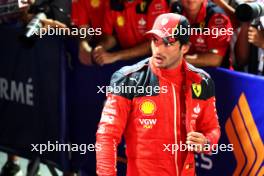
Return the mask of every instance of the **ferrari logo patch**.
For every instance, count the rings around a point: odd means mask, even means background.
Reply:
[[[202,89],[201,84],[194,84],[196,83],[192,84],[192,88],[194,93],[195,93],[196,97],[199,97],[201,95]]]

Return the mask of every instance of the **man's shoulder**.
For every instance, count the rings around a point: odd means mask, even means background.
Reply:
[[[209,22],[218,26],[218,25],[222,26],[220,25],[225,25],[229,23],[230,23],[230,19],[229,17],[221,7],[216,4],[212,2],[208,2],[206,10],[206,20],[208,24]]]
[[[210,75],[205,71],[202,69],[196,67],[188,63],[187,64],[187,68],[194,73],[203,79],[211,79]]]
[[[200,83],[194,83],[192,86],[192,97],[196,99],[206,100],[214,96],[215,96],[215,90],[214,83],[209,74],[203,70],[195,67],[190,64],[187,64],[187,67],[188,69],[202,79]]]
[[[125,66],[118,70],[113,74],[111,79],[111,83],[115,82],[119,82],[121,80],[127,79],[135,77],[138,77],[136,76],[143,73],[141,72],[146,72],[148,67],[149,59],[150,58],[147,58],[133,65],[129,66]]]
[[[208,14],[213,13],[211,14],[217,13],[226,15],[225,11],[219,6],[215,3],[210,1],[208,1],[206,9],[207,13]]]

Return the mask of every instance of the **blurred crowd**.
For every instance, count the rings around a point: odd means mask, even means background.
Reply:
[[[206,28],[213,29],[218,28],[217,36],[211,34],[207,35],[203,34],[195,35],[191,35],[190,42],[191,48],[185,57],[188,62],[198,67],[223,67],[260,75],[263,75],[263,65],[264,31],[263,32],[264,16],[250,21],[242,22],[236,18],[235,11],[236,7],[242,3],[255,2],[255,0],[216,0],[212,1],[208,0],[121,0],[112,1],[92,0],[74,0],[72,3],[72,24],[81,27],[101,28],[103,32],[101,36],[92,37],[80,41],[80,49],[79,56],[80,62],[86,65],[96,64],[101,65],[110,64],[122,60],[130,60],[150,55],[150,48],[149,41],[144,34],[147,31],[151,28],[156,17],[161,14],[170,12],[184,14],[188,19],[192,28],[200,28],[203,30]],[[221,33],[220,30],[227,30],[232,33]],[[117,49],[111,50],[117,45]],[[264,1],[258,0],[259,4]]]
[[[256,3],[263,4],[263,0],[71,0],[73,1],[53,0],[51,10],[45,19],[41,19],[45,27],[50,26],[56,28],[67,28],[70,30],[78,28],[87,30],[87,35],[83,37],[79,35],[75,36],[79,41],[79,59],[81,63],[88,66],[97,65],[101,66],[114,63],[120,61],[134,60],[140,58],[144,58],[150,55],[150,40],[146,37],[145,32],[151,28],[156,17],[163,13],[179,13],[185,15],[188,19],[192,28],[200,28],[203,34],[191,34],[190,44],[191,48],[185,57],[188,62],[198,67],[223,67],[240,71],[244,71],[255,74],[263,75],[263,62],[264,34],[263,30],[264,16],[252,20],[242,21],[235,14],[238,5],[244,3]],[[46,0],[21,0],[21,2],[30,5],[20,9],[20,17],[25,24],[29,23],[34,16],[34,8],[28,8],[31,6],[39,7]],[[209,29],[212,33],[206,33],[204,29]],[[0,23],[3,21],[0,14]],[[247,16],[250,14],[243,14]]]

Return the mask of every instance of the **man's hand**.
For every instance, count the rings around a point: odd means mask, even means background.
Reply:
[[[31,5],[35,3],[35,0],[21,0],[21,2],[22,4]]]
[[[80,42],[79,55],[79,59],[82,64],[87,65],[92,65],[92,57],[91,52],[92,54],[92,48],[91,48],[86,40],[84,40]]]
[[[205,144],[209,143],[208,142],[207,138],[201,133],[197,132],[189,132],[187,135],[186,145],[187,144],[189,145],[188,148],[189,151],[194,151],[198,153],[202,152]]]
[[[251,26],[250,25],[248,32],[248,42],[253,44],[254,45],[260,48],[263,48],[264,50],[264,31],[261,31]]]
[[[102,46],[98,46],[94,49],[93,54],[93,58],[96,63],[102,66],[106,64],[110,64],[115,62],[119,60],[120,59],[117,54],[113,53],[110,53],[105,50]]]
[[[56,20],[50,19],[41,19],[41,21],[43,24],[43,28],[53,27],[56,28],[66,28],[67,26],[63,23],[60,22]],[[66,30],[71,30],[69,29],[68,29]]]

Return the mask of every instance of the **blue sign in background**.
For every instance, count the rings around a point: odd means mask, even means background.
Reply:
[[[18,23],[13,25],[0,25],[0,36],[1,40],[0,45],[0,110],[0,149],[7,152],[33,159],[37,157],[41,157],[42,161],[47,162],[55,163],[57,167],[63,169],[68,167],[68,153],[60,152],[46,152],[41,156],[36,152],[31,152],[32,148],[31,144],[46,144],[49,142],[54,143],[57,141],[60,143],[66,143],[67,138],[66,133],[67,124],[66,115],[66,105],[65,78],[64,67],[65,61],[63,41],[61,38],[51,37],[46,37],[40,40],[24,40],[23,36],[24,32],[24,28]]]
[[[213,79],[215,83],[216,97],[217,102],[216,104],[218,112],[221,129],[221,136],[219,144],[229,144],[230,142],[225,131],[225,127],[227,119],[231,117],[231,114],[235,106],[238,104],[241,94],[244,93],[250,108],[251,112],[260,135],[262,139],[262,143],[263,145],[264,133],[264,106],[263,102],[264,92],[263,93],[264,85],[264,78],[259,76],[251,75],[244,73],[237,72],[219,68],[217,69],[207,69]],[[219,153],[210,157],[208,156],[203,156],[203,158],[210,158],[212,162],[212,166],[209,159],[203,159],[199,156],[197,160],[197,165],[198,175],[213,175],[217,176],[226,175],[232,175],[237,165],[237,161],[235,157],[233,152],[226,151],[224,152],[219,151]],[[262,154],[264,155],[264,151]],[[210,167],[206,167],[210,165]]]

